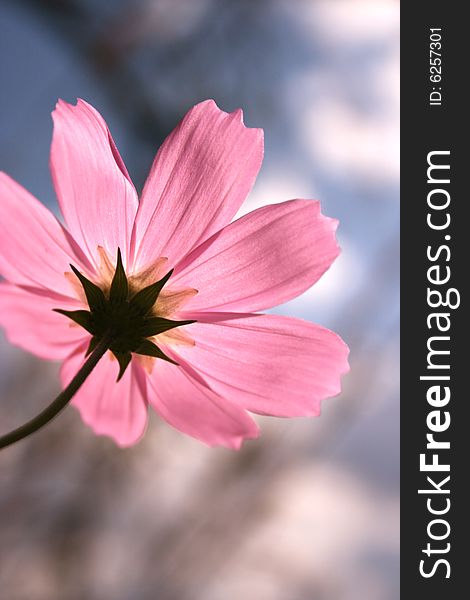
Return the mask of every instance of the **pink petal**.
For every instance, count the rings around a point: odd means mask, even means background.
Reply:
[[[76,244],[48,209],[21,186],[4,173],[0,173],[0,221],[2,225],[0,240],[0,274],[10,281],[17,284],[48,289],[64,295],[73,295],[73,291],[63,272],[70,270],[69,262],[82,269],[87,262]]]
[[[162,145],[156,157],[142,195],[135,226],[136,258],[138,267],[143,267],[160,256],[168,257],[172,266],[181,259],[193,248],[231,221],[251,189],[261,165],[263,153],[263,130],[247,128],[243,125],[241,109],[229,114],[219,109],[212,99],[194,106]]]
[[[147,407],[145,385],[145,375],[140,366],[132,361],[121,380],[116,382],[119,369],[117,360],[111,358],[111,354],[107,353],[100,361],[74,397],[72,403],[79,411],[84,422],[91,427],[96,434],[110,436],[121,448],[133,445],[142,437],[147,423]],[[83,364],[84,347],[65,360],[61,370],[61,380],[65,387],[75,375]]]
[[[194,288],[199,291],[184,307],[185,311],[199,310],[256,311],[277,305],[298,295],[314,284],[329,267],[340,251],[334,236],[338,221],[321,215],[319,202],[308,200],[294,200],[258,209],[229,225],[191,253],[177,269],[172,279],[173,284]]]
[[[223,399],[206,386],[188,365],[176,366],[158,359],[149,380],[149,402],[161,417],[171,425],[180,431],[200,440],[210,446],[222,446],[239,449],[243,440],[257,437],[259,431],[257,425],[247,413],[228,400]]]
[[[349,370],[347,345],[334,333],[313,323],[293,318],[271,315],[200,314],[198,322],[188,327],[188,332],[197,344],[192,347],[178,347],[178,353],[198,371],[216,393],[246,409],[256,413],[288,417],[320,414],[321,400],[340,393],[340,377]]]
[[[52,308],[62,308],[66,310],[75,310],[81,308],[79,302],[30,293],[8,283],[0,283],[0,326],[5,329],[6,335],[10,342],[42,358],[49,359],[62,359],[69,355],[88,335],[85,330],[74,324],[63,315],[53,312]]]
[[[60,100],[53,113],[54,129],[51,151],[51,171],[60,206],[69,230],[80,245],[87,250],[87,254],[95,265],[99,264],[97,250],[99,245],[104,247],[114,259],[118,247],[122,250],[124,263],[127,259],[133,224],[138,205],[137,194],[104,120],[98,112],[83,100],[78,100],[76,107]]]

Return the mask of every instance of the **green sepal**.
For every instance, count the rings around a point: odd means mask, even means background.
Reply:
[[[165,354],[164,354],[162,350],[149,340],[144,340],[140,346],[139,346],[135,352],[138,354],[149,356],[162,359],[167,361],[175,365],[179,364]]]
[[[152,317],[145,320],[144,324],[139,332],[144,337],[151,337],[172,329],[178,327],[190,324],[196,322],[193,320],[175,321],[163,318],[157,317]]]
[[[166,283],[173,273],[173,268],[160,280],[142,289],[131,299],[130,304],[131,309],[135,310],[140,315],[145,316],[151,309],[154,305],[157,299],[159,294]]]
[[[155,316],[152,311],[161,291],[172,275],[174,270],[169,271],[163,278],[141,290],[129,299],[129,283],[123,266],[121,253],[118,247],[116,266],[108,294],[87,278],[72,265],[72,270],[79,280],[84,290],[90,310],[79,310],[71,311],[60,309],[53,310],[69,318],[82,327],[92,335],[86,353],[87,357],[94,351],[105,336],[109,336],[109,348],[119,362],[119,372],[117,381],[121,380],[132,359],[133,353],[154,357],[178,365],[175,361],[164,353],[151,339],[155,336],[175,328],[191,324],[194,320],[177,321]]]
[[[88,357],[93,351],[97,345],[99,341],[100,340],[96,337],[92,337],[90,341],[89,345],[85,354],[85,357]]]
[[[131,361],[132,356],[131,353],[113,353],[114,355],[117,359],[119,363],[120,367],[119,373],[116,382],[119,382],[126,370]]]
[[[81,273],[72,265],[70,265],[74,273],[80,281],[84,289],[88,304],[91,311],[102,309],[105,305],[106,300],[103,291],[95,284],[88,279]]]
[[[109,299],[111,304],[116,305],[121,305],[128,299],[128,282],[126,274],[123,267],[120,249],[118,247],[116,268],[111,285]]]
[[[70,311],[59,309],[52,309],[56,312],[65,316],[69,318],[79,325],[85,329],[90,333],[93,333],[93,321],[92,316],[90,312],[85,310],[80,310]]]

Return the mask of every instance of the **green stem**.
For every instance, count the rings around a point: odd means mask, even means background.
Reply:
[[[23,425],[0,437],[0,449],[8,446],[26,437],[39,430],[54,418],[58,413],[64,409],[109,348],[110,344],[110,337],[104,336],[94,349],[86,361],[65,389],[55,398],[51,404],[35,417]]]

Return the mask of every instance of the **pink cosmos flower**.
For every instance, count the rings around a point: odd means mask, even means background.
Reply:
[[[119,268],[124,274],[123,302],[127,307],[140,290],[156,290],[145,310],[145,350],[139,353],[134,346],[106,353],[72,400],[84,420],[96,433],[110,436],[121,446],[133,445],[145,431],[149,404],[171,426],[208,444],[239,448],[244,439],[258,436],[258,427],[248,412],[285,417],[319,414],[321,400],[340,393],[340,376],[348,370],[346,345],[336,334],[320,326],[294,318],[254,313],[294,298],[317,281],[340,252],[335,239],[336,221],[322,215],[318,201],[294,200],[261,208],[231,223],[255,181],[263,156],[263,130],[244,127],[241,110],[227,114],[210,99],[193,107],[164,142],[156,156],[140,200],[103,118],[93,107],[81,100],[74,106],[60,100],[53,114],[54,128],[50,160],[52,175],[66,229],[43,205],[6,174],[0,173],[0,272],[6,280],[0,284],[0,322],[11,342],[43,358],[63,361],[60,378],[65,386],[82,366],[92,335],[100,335],[80,319],[92,309],[83,282],[92,281],[110,302],[112,280]],[[118,248],[123,260],[118,265]]]

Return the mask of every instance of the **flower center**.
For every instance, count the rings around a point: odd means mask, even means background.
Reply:
[[[176,321],[157,316],[152,311],[160,293],[172,274],[173,270],[169,271],[163,278],[137,291],[131,290],[122,262],[120,250],[118,250],[116,267],[108,294],[77,270],[74,266],[70,265],[83,288],[90,310],[67,311],[60,309],[53,309],[57,312],[66,316],[82,327],[92,335],[87,356],[103,338],[109,340],[109,348],[119,362],[120,368],[118,380],[122,377],[132,358],[132,353],[159,358],[177,364],[160,349],[150,338],[175,328],[192,323],[194,320]]]

